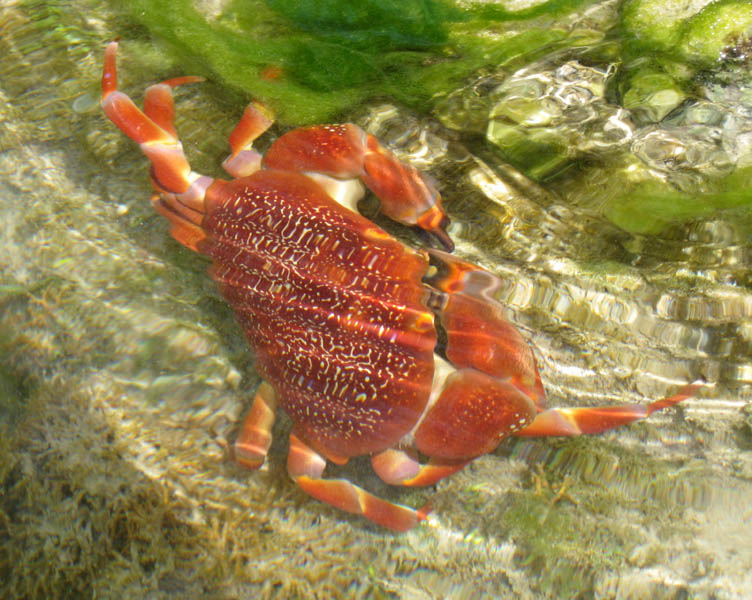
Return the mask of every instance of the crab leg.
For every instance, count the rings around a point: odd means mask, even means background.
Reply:
[[[431,250],[430,254],[438,265],[437,273],[429,280],[435,287],[446,293],[446,297],[435,298],[441,322],[447,334],[446,356],[458,367],[472,367],[498,377],[509,377],[511,382],[534,401],[538,413],[530,425],[513,433],[517,436],[566,436],[598,433],[648,417],[652,413],[672,406],[692,396],[703,384],[698,382],[685,386],[675,395],[647,405],[635,404],[602,407],[556,408],[545,410],[543,389],[532,352],[517,330],[502,316],[500,304],[492,297],[499,285],[499,280],[491,274],[476,266],[437,250]]]
[[[430,295],[429,303],[436,312],[446,335],[446,356],[456,368],[473,369],[496,378],[499,384],[513,386],[535,403],[535,412],[531,415],[524,415],[522,402],[514,412],[514,418],[518,413],[525,419],[507,428],[507,432],[517,436],[566,436],[598,433],[645,418],[654,412],[674,405],[693,395],[703,385],[700,381],[686,386],[675,395],[647,405],[638,404],[585,408],[556,408],[545,410],[543,388],[531,349],[519,333],[503,316],[501,307],[494,297],[500,282],[496,277],[480,268],[443,252],[430,250],[436,271],[425,280],[443,293]],[[440,430],[428,433],[451,416],[452,412],[444,409],[447,415],[441,418],[434,417],[449,400],[445,400],[443,393],[437,404],[428,414],[415,434],[415,440],[420,450],[432,455],[446,447],[446,443],[436,444],[433,440],[440,435]],[[506,409],[506,405],[494,397],[496,411]],[[507,390],[507,402],[518,402],[511,390]]]
[[[646,405],[640,404],[629,404],[613,406],[572,408],[554,408],[543,411],[536,416],[530,426],[513,434],[519,436],[527,437],[538,436],[571,436],[583,434],[594,434],[599,433],[646,418],[654,412],[673,406],[694,395],[705,383],[699,380],[682,388],[677,394]]]
[[[427,464],[421,464],[413,454],[402,450],[388,449],[380,453],[373,455],[371,459],[373,469],[384,482],[392,485],[413,486],[425,486],[432,485],[438,481],[462,469],[470,461],[442,461],[432,457]]]
[[[425,281],[445,293],[433,296],[430,301],[446,334],[446,356],[456,368],[473,368],[495,378],[507,379],[533,401],[538,411],[544,410],[545,395],[532,350],[517,329],[504,317],[502,305],[493,297],[501,283],[498,278],[481,268],[441,251],[429,250],[430,255],[437,265],[435,274]]]
[[[204,81],[204,77],[192,76],[185,76],[170,79],[147,88],[144,95],[144,105],[143,110],[144,114],[176,140],[178,136],[174,126],[174,102],[172,93],[172,89],[181,85]]]
[[[382,213],[394,220],[407,225],[415,225],[434,235],[442,244],[447,251],[454,250],[454,244],[445,231],[450,221],[442,209],[439,194],[431,180],[411,165],[400,161],[373,136],[368,133],[366,145],[367,149],[364,164],[364,174],[360,177],[367,187],[380,199]]]
[[[395,531],[402,532],[409,530],[425,519],[430,510],[428,506],[416,510],[381,499],[344,479],[326,480],[322,478],[326,463],[326,459],[298,438],[295,434],[290,434],[290,448],[287,465],[289,474],[305,492],[321,501],[348,512],[361,515],[375,523]]]
[[[259,387],[254,398],[251,408],[244,420],[240,433],[234,445],[235,458],[238,463],[250,469],[258,469],[264,462],[272,441],[271,430],[275,421],[277,404],[275,391],[265,380]]]
[[[262,103],[253,101],[247,106],[240,120],[230,135],[229,139],[231,154],[222,164],[224,169],[235,178],[246,176],[260,169],[262,156],[252,148],[253,142],[269,128],[273,122],[273,115]]]
[[[138,109],[127,95],[117,90],[116,60],[117,42],[113,40],[106,49],[102,85],[102,96],[101,105],[108,118],[129,137],[140,145],[142,150],[152,162],[152,174],[158,186],[165,191],[178,194],[187,191],[194,178],[189,164],[183,152],[181,144],[171,131],[167,131],[151,118]],[[169,119],[169,108],[157,117],[163,122]]]
[[[117,89],[116,55],[118,43],[114,41],[107,46],[102,79],[102,107],[109,119],[129,137],[138,143],[152,163],[151,176],[155,186],[163,194],[153,200],[154,207],[173,223],[171,233],[175,239],[197,252],[200,242],[207,236],[200,225],[204,215],[204,199],[208,189],[213,183],[220,186],[222,182],[192,172],[175,132],[173,123],[174,109],[171,88],[181,84],[202,80],[197,77],[179,77],[150,87],[146,92],[145,112],[140,111],[127,95]]]

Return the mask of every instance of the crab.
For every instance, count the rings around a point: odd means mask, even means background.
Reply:
[[[327,461],[342,465],[352,457],[369,455],[375,473],[386,483],[405,486],[428,486],[455,472],[479,456],[492,452],[506,436],[564,436],[599,433],[646,417],[692,396],[699,384],[690,384],[673,396],[652,403],[590,408],[545,408],[545,395],[533,352],[492,294],[498,281],[493,274],[450,253],[454,246],[446,230],[448,222],[434,183],[353,123],[296,128],[275,139],[263,158],[252,145],[273,123],[272,113],[260,103],[251,101],[229,138],[231,154],[222,164],[233,180],[215,179],[192,172],[174,128],[172,88],[201,79],[181,76],[147,88],[142,112],[117,86],[116,60],[117,42],[111,42],[105,52],[101,104],[107,117],[142,149],[151,162],[154,207],[172,223],[171,234],[181,244],[212,259],[209,273],[232,308],[251,346],[262,380],[233,447],[236,461],[253,470],[262,466],[272,442],[271,429],[279,406],[294,422],[286,468],[294,481],[312,497],[396,531],[406,531],[426,519],[430,506],[416,509],[382,499],[347,480],[324,478]],[[412,249],[358,213],[357,204],[366,186],[380,201],[381,213],[397,222],[423,230],[443,248]]]

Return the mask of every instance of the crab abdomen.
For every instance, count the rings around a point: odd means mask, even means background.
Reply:
[[[250,176],[227,183],[210,196],[202,227],[208,235],[200,249],[214,260],[210,272],[234,310],[253,349],[260,373],[275,388],[281,405],[296,424],[296,430],[313,444],[335,455],[353,456],[382,450],[394,444],[413,427],[427,403],[433,378],[433,352],[436,340],[432,313],[425,307],[422,278],[428,268],[427,257],[405,247],[362,216],[338,205],[307,176],[283,171],[261,170]]]

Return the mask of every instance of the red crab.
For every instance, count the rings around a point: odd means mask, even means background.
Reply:
[[[493,449],[508,435],[555,436],[601,432],[642,418],[686,399],[698,387],[695,383],[669,398],[651,404],[590,408],[544,409],[544,393],[532,351],[490,294],[496,280],[489,272],[442,251],[410,249],[358,213],[355,205],[367,186],[381,201],[381,212],[399,222],[421,228],[435,236],[449,252],[454,246],[444,230],[448,222],[433,184],[412,166],[401,162],[374,138],[353,124],[313,126],[295,129],[278,138],[263,157],[252,149],[252,142],[273,123],[269,112],[258,103],[250,103],[230,137],[231,154],[223,166],[235,178],[229,181],[201,176],[191,170],[174,129],[172,87],[200,78],[177,78],[147,88],[143,112],[116,86],[116,41],[107,47],[102,84],[102,108],[115,125],[140,145],[152,164],[150,176],[158,192],[152,203],[171,222],[174,239],[214,260],[209,272],[234,310],[255,354],[257,367],[263,378],[235,445],[236,460],[254,469],[265,462],[278,403],[294,422],[287,465],[290,476],[311,496],[397,531],[408,530],[424,519],[429,509],[416,510],[378,498],[344,479],[323,479],[327,459],[341,465],[353,456],[370,455],[375,472],[387,483],[412,486],[432,484]]]

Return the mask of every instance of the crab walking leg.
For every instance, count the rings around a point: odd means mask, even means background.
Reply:
[[[527,426],[535,417],[535,408],[532,399],[509,381],[491,376],[473,368],[465,368],[451,372],[444,380],[440,394],[433,405],[429,407],[413,434],[414,446],[422,453],[436,460],[446,463],[470,460],[493,451],[504,437]]]
[[[244,420],[240,433],[234,445],[235,458],[238,463],[250,469],[258,469],[264,462],[272,441],[271,430],[275,421],[277,404],[276,395],[271,385],[264,381],[259,387],[254,398],[251,408]]]
[[[173,123],[174,109],[171,88],[182,84],[201,80],[196,77],[179,77],[150,87],[147,91],[145,101],[145,112],[140,111],[128,96],[117,89],[116,55],[118,44],[115,40],[107,46],[102,79],[102,107],[109,119],[129,137],[138,143],[152,163],[152,180],[161,194],[153,198],[153,204],[157,211],[169,219],[173,225],[171,233],[179,242],[198,252],[199,243],[207,237],[201,226],[205,211],[205,196],[213,183],[217,189],[224,183],[192,172],[175,132]]]
[[[441,251],[429,250],[436,273],[424,280],[445,294],[434,294],[430,301],[446,334],[446,356],[455,367],[476,369],[495,378],[507,380],[531,399],[539,412],[545,408],[545,394],[532,350],[520,333],[504,316],[502,305],[493,297],[502,284],[499,278],[481,268]]]
[[[258,170],[261,165],[262,155],[251,147],[253,142],[271,126],[274,120],[272,114],[263,104],[253,101],[247,106],[240,120],[230,135],[229,139],[231,154],[222,164],[223,168],[231,175],[236,178],[247,176]]]
[[[416,457],[402,450],[388,449],[372,456],[371,460],[374,471],[384,482],[392,485],[413,486],[425,486],[432,485],[442,479],[462,469],[470,461],[448,461],[444,462],[432,457],[427,464],[420,464]]]
[[[431,508],[426,507],[416,510],[378,498],[344,479],[326,480],[322,478],[326,463],[326,459],[300,440],[295,434],[290,434],[290,448],[287,465],[289,474],[305,492],[319,500],[350,513],[361,515],[375,523],[395,531],[402,532],[409,530],[425,519]]]
[[[144,103],[143,110],[144,114],[176,140],[178,136],[174,126],[174,102],[172,93],[172,89],[181,85],[204,81],[204,77],[192,76],[184,76],[175,78],[153,85],[146,89],[144,97]]]
[[[171,132],[167,131],[140,110],[136,106],[126,94],[117,90],[116,60],[117,42],[113,40],[106,49],[102,82],[102,96],[101,105],[108,118],[129,137],[140,145],[142,150],[152,162],[152,176],[159,188],[165,191],[178,194],[186,192],[192,183],[198,176],[192,173],[179,141]]]
[[[537,413],[529,425],[513,433],[518,436],[560,436],[598,433],[645,418],[654,412],[674,405],[692,396],[703,385],[700,381],[686,386],[675,395],[647,405],[636,404],[589,408],[557,408],[545,410],[543,388],[532,351],[520,334],[504,317],[500,305],[493,297],[501,283],[495,276],[476,266],[441,251],[429,250],[438,272],[426,280],[447,295],[432,300],[447,335],[446,355],[456,367],[472,367],[490,375],[506,379],[534,402]]]
[[[291,131],[277,139],[268,150],[263,160],[264,168],[281,169],[306,173],[314,172],[338,179],[359,179],[381,200],[381,211],[390,218],[407,225],[419,227],[436,236],[446,249],[451,250],[454,246],[445,229],[449,222],[441,206],[440,196],[431,181],[414,167],[401,161],[391,152],[380,144],[377,139],[352,123],[337,125],[322,125],[299,128]]]
[[[677,394],[649,404],[628,404],[615,406],[572,408],[554,408],[543,411],[536,416],[530,426],[513,434],[521,437],[544,436],[571,436],[583,434],[596,434],[646,418],[653,413],[675,405],[691,397],[703,386],[704,382],[699,380],[682,388]]]

